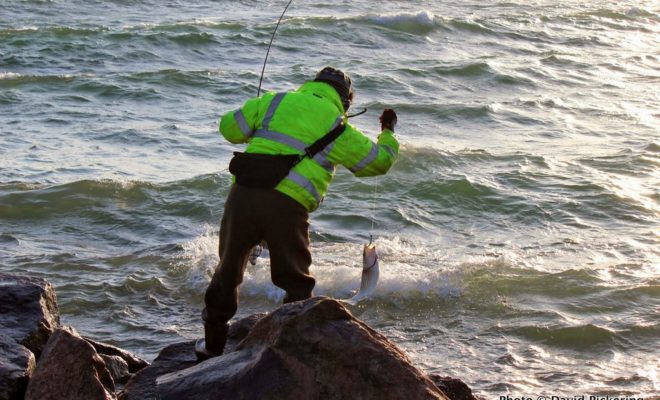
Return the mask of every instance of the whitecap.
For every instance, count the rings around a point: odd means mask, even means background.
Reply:
[[[433,30],[436,26],[436,16],[432,13],[428,11],[420,11],[416,13],[407,13],[381,14],[367,17],[370,22],[384,26],[413,33],[418,32],[427,32]]]
[[[18,74],[20,73],[8,72],[0,72],[0,80],[10,79],[14,79],[22,77],[24,75]]]

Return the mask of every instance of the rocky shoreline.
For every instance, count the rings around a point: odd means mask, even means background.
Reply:
[[[52,285],[45,280],[0,273],[0,400],[152,400],[268,399],[272,400],[331,399],[436,399],[469,400],[476,399],[469,387],[459,379],[426,374],[412,364],[408,356],[388,339],[355,317],[339,302],[330,298],[320,297],[281,306],[269,314],[255,314],[231,324],[225,355],[197,363],[193,341],[179,343],[165,347],[151,364],[121,349],[80,336],[73,327],[60,325],[56,294]]]

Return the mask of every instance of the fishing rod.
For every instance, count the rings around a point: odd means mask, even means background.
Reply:
[[[354,113],[356,114],[347,115],[346,118],[352,118],[366,113],[368,110],[367,108],[363,108],[360,112]]]
[[[292,4],[293,0],[289,0],[277,23],[277,24],[272,34],[270,41],[265,58],[263,66],[259,83],[257,97],[259,97],[265,70],[270,50],[272,46],[273,41],[278,28],[286,12],[291,4]]]
[[[265,70],[270,52],[276,33],[285,14],[291,4],[292,4],[293,0],[289,0],[280,17],[279,18],[275,28],[274,29],[268,46],[265,58],[260,77],[258,88],[257,97],[259,97],[265,72]],[[367,112],[367,108],[363,108],[360,112],[354,113],[356,114],[347,115],[346,118],[352,118],[363,114]]]

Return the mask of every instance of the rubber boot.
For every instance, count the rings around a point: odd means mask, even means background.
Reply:
[[[208,323],[204,323],[205,337],[206,338],[197,340],[195,344],[195,350],[198,361],[203,361],[210,358],[222,355],[227,340],[228,324],[215,325]]]

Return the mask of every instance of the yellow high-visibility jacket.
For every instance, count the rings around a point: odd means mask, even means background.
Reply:
[[[297,91],[284,93],[267,93],[260,97],[248,100],[240,109],[228,113],[221,117],[219,124],[220,133],[231,143],[248,143],[245,152],[267,154],[304,154],[304,149],[333,129],[346,118],[338,93],[327,83],[311,81],[304,84]],[[392,131],[383,129],[376,144],[354,127],[347,123],[345,131],[334,141],[312,159],[306,157],[292,169],[287,177],[274,188],[301,203],[309,211],[315,210],[322,200],[334,175],[336,165],[342,164],[358,177],[386,174],[398,155],[399,145]]]

